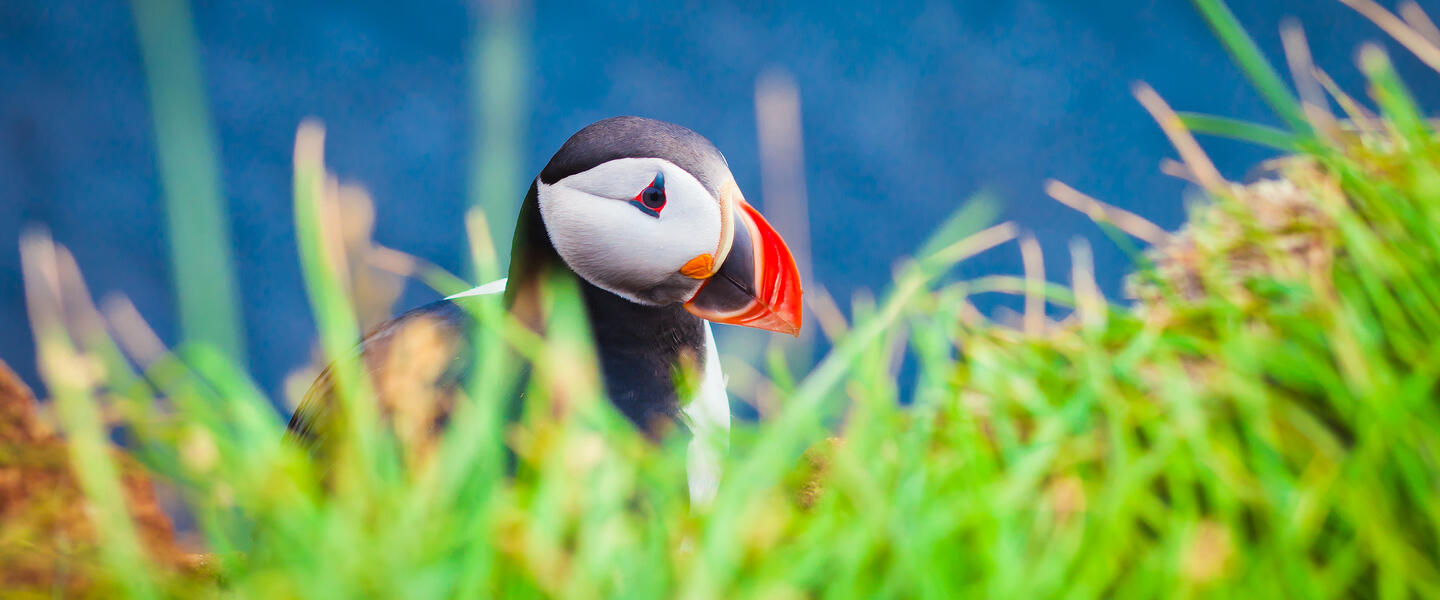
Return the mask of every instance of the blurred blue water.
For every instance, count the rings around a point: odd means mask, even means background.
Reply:
[[[984,187],[1006,200],[1006,213],[1043,240],[1051,279],[1066,280],[1068,240],[1079,235],[1093,240],[1101,284],[1113,295],[1128,262],[1085,218],[1046,199],[1040,185],[1051,176],[1173,228],[1183,217],[1182,184],[1157,172],[1157,161],[1173,151],[1127,92],[1132,80],[1148,81],[1176,107],[1274,123],[1190,6],[1182,0],[1136,0],[1094,3],[1023,0],[1012,2],[637,2],[581,7],[543,0],[530,9],[525,170],[513,176],[523,186],[571,132],[600,117],[633,113],[682,123],[710,137],[725,152],[742,188],[761,205],[753,100],[755,76],[772,66],[790,70],[801,88],[816,278],[843,298],[859,287],[883,288],[894,260],[914,247],[960,200]],[[459,270],[471,124],[464,58],[474,16],[466,2],[201,2],[194,7],[230,212],[253,373],[265,389],[275,391],[284,375],[307,358],[314,333],[296,262],[290,203],[290,155],[295,125],[306,115],[320,116],[329,127],[328,161],[341,176],[365,184],[377,198],[380,242]],[[124,1],[6,0],[0,3],[0,356],[37,384],[20,280],[16,240],[25,224],[43,224],[74,251],[96,295],[127,294],[169,342],[176,331],[150,117],[130,8]],[[1332,0],[1235,1],[1234,9],[1273,59],[1280,56],[1276,30],[1281,16],[1297,15],[1309,31],[1317,62],[1353,93],[1363,92],[1351,58],[1361,41],[1383,39],[1381,32]],[[1222,172],[1237,178],[1268,153],[1240,143],[1206,142]],[[1440,78],[1397,49],[1392,51],[1426,108],[1440,104]],[[1019,271],[1018,252],[1009,247],[968,262],[964,274]],[[411,290],[403,305],[426,301],[425,291]]]

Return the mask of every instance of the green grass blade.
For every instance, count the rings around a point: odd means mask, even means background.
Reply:
[[[1228,138],[1268,147],[1286,152],[1293,152],[1299,149],[1297,136],[1280,129],[1235,119],[1194,113],[1183,112],[1178,113],[1184,126],[1194,132]]]
[[[482,209],[489,222],[491,239],[510,241],[518,212],[518,199],[524,196],[523,180],[516,176],[524,170],[521,162],[525,123],[524,92],[526,84],[527,46],[523,33],[527,31],[526,3],[504,1],[473,2],[471,9],[477,11],[474,37],[468,57],[471,101],[474,108],[472,138],[476,146],[471,158],[469,190],[470,206]]]
[[[1360,66],[1371,81],[1372,93],[1387,120],[1391,122],[1407,140],[1418,148],[1434,145],[1434,132],[1409,91],[1401,81],[1386,53],[1378,46],[1370,45],[1362,48],[1360,55]]]
[[[78,480],[87,510],[77,517],[90,520],[97,534],[102,566],[106,567],[110,581],[133,598],[157,598],[153,574],[127,507],[128,503],[96,391],[96,357],[89,356],[76,347],[66,326],[57,256],[61,253],[45,234],[31,232],[21,240],[22,267],[25,274],[26,300],[36,341],[39,369],[53,399],[56,416],[66,436],[70,467]],[[9,466],[15,452],[27,450],[6,444],[0,446],[0,465]],[[84,525],[66,523],[67,531]]]
[[[358,452],[354,459],[338,461],[342,465],[358,468],[362,486],[373,481],[381,464],[381,443],[377,437],[379,417],[363,360],[352,350],[361,339],[356,313],[341,281],[338,269],[343,262],[335,253],[342,250],[326,244],[321,217],[328,175],[324,163],[324,130],[317,122],[305,122],[297,132],[294,163],[294,210],[297,241],[301,265],[322,348],[334,374],[335,401],[341,405],[342,420],[353,444],[349,449]]]
[[[1264,56],[1254,41],[1239,23],[1234,14],[1222,0],[1192,0],[1219,40],[1245,75],[1275,112],[1295,131],[1308,134],[1311,129],[1297,100],[1279,74]]]
[[[198,44],[187,0],[133,0],[132,6],[149,89],[151,112],[155,127],[159,171],[163,185],[174,283],[184,339],[213,345],[241,364],[245,363],[245,346],[238,292],[231,257],[230,232],[214,134],[206,105]]]

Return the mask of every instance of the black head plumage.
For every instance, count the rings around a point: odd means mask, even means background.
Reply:
[[[635,116],[618,116],[595,122],[572,135],[542,170],[539,178],[542,183],[551,184],[564,178],[590,169],[609,161],[624,158],[659,158],[669,161],[693,175],[713,194],[718,193],[718,189],[729,177],[728,165],[724,157],[708,139],[687,128],[667,122]]]

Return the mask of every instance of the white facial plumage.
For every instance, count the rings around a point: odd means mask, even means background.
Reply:
[[[570,269],[594,285],[635,302],[654,306],[684,301],[692,297],[703,281],[680,274],[681,268],[701,254],[716,254],[721,246],[723,205],[692,174],[662,158],[622,158],[611,160],[551,183],[537,182],[537,202],[551,242]],[[658,216],[649,215],[632,202],[659,174],[663,174],[666,203]]]

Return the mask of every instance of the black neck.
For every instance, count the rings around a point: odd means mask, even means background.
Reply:
[[[676,372],[682,361],[690,360],[698,367],[705,354],[703,321],[687,312],[678,304],[658,307],[638,304],[589,283],[569,269],[551,243],[539,211],[536,186],[532,184],[520,212],[512,248],[512,261],[506,295],[507,306],[525,320],[525,315],[538,316],[538,285],[548,277],[571,277],[578,283],[587,312],[607,394],[620,411],[641,429],[652,435],[658,435],[679,422],[679,400],[676,388]]]

